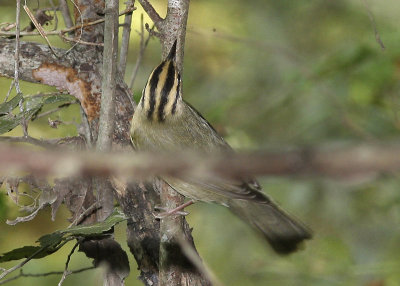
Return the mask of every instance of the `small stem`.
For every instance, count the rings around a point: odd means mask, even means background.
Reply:
[[[48,36],[54,36],[58,35],[72,32],[78,29],[84,28],[85,27],[99,24],[104,22],[106,20],[102,19],[97,19],[99,20],[91,21],[93,22],[84,23],[65,29],[61,30],[51,31],[46,32],[47,37]],[[27,32],[21,31],[23,32],[19,32],[20,37],[21,36],[37,36],[41,34],[37,31]],[[118,14],[120,16],[131,13],[136,10],[136,7],[132,7],[132,8],[122,11]],[[0,36],[16,36],[16,32],[14,32],[0,31]]]
[[[73,102],[68,102],[61,105],[56,108],[49,110],[45,112],[41,113],[35,117],[35,121],[36,120],[38,119],[46,116],[56,112],[62,109],[63,108],[70,106],[70,105],[78,102],[74,101],[71,101]]]
[[[8,91],[4,100],[4,102],[7,102],[8,98],[10,95],[15,84],[14,78],[11,83]]]
[[[17,0],[16,3],[16,23],[15,44],[15,53],[14,57],[15,62],[14,69],[14,82],[16,90],[18,94],[22,93],[20,89],[19,82],[19,65],[20,45],[20,18],[21,4],[21,0]]]
[[[144,40],[144,32],[143,13],[141,16],[141,23],[140,42],[140,47],[138,56],[130,79],[129,88],[132,89],[138,72],[139,67],[143,59],[144,53],[147,46],[151,37],[151,33],[150,32],[146,40]],[[151,29],[151,32],[154,27],[154,25]]]
[[[73,26],[73,22],[71,16],[66,0],[59,0],[59,8],[62,14],[64,21],[65,25],[67,28],[71,28]],[[69,34],[72,35],[72,34],[73,33]]]
[[[65,280],[67,276],[71,274],[71,271],[68,271],[68,266],[72,255],[75,251],[79,244],[79,242],[77,242],[71,250],[67,258],[65,268],[62,276],[59,283],[58,282],[58,286],[61,286],[64,281]]]
[[[123,79],[126,69],[127,59],[129,47],[131,28],[132,17],[132,13],[129,13],[125,15],[123,29],[121,47],[120,53],[119,66],[119,71],[121,74]],[[126,9],[133,7],[134,3],[130,1],[126,3]]]

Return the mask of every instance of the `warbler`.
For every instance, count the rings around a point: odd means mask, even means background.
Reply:
[[[175,63],[176,46],[175,42],[167,58],[153,70],[143,90],[141,98],[132,119],[131,130],[131,137],[134,148],[138,150],[157,152],[178,152],[184,150],[206,153],[225,152],[232,152],[231,148],[227,143],[203,117],[200,113],[182,99],[181,90],[181,78]],[[267,196],[263,192],[257,181],[253,179],[244,179],[240,181],[230,181],[219,178],[203,180],[195,179],[181,179],[170,177],[161,178],[175,190],[184,196],[195,201],[199,201],[217,203],[225,206],[264,236],[276,252],[282,254],[287,254],[296,250],[302,241],[311,238],[311,231],[302,223],[292,218],[282,210]]]

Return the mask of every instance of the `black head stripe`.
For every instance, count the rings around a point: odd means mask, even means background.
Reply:
[[[146,99],[145,96],[145,92],[147,88],[148,82],[149,81],[147,81],[144,88],[142,92],[141,106],[142,110],[144,107],[144,103]]]
[[[176,57],[177,44],[177,40],[175,40],[166,59],[171,60],[171,61],[175,59],[174,58]]]
[[[158,115],[159,121],[163,121],[165,118],[165,107],[168,102],[169,98],[171,95],[171,91],[174,85],[175,79],[175,69],[174,65],[170,60],[169,62],[168,71],[165,80],[161,93],[160,103],[158,109]]]
[[[180,78],[180,74],[178,74],[178,76],[177,80],[178,80],[176,92],[174,102],[172,108],[172,114],[175,114],[178,98],[179,98],[180,86],[181,79]]]
[[[163,62],[154,70],[150,79],[149,80],[150,95],[149,102],[149,109],[147,115],[148,118],[151,119],[155,108],[156,100],[156,96],[155,92],[159,81],[160,72],[161,73],[165,64],[165,62]]]

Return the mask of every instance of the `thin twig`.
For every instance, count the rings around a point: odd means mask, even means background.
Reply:
[[[21,124],[24,136],[25,137],[29,137],[28,131],[28,127],[27,122],[25,117],[23,116],[21,120]],[[22,97],[20,101],[19,100],[19,105],[20,113],[22,113],[24,112],[24,108],[23,103],[24,99]]]
[[[8,31],[15,28],[16,24],[15,23],[3,22],[4,23],[0,23],[0,27],[4,26],[6,27],[1,28],[1,31]]]
[[[82,14],[80,8],[75,2],[74,0],[70,0],[73,4],[76,10],[79,14],[80,24],[77,29],[80,29],[79,36],[79,40],[81,39],[83,32],[83,24]],[[74,43],[64,54],[65,55],[67,55],[70,51],[74,49],[77,44],[78,46],[78,43]],[[60,36],[61,38],[61,33]]]
[[[147,46],[151,37],[151,33],[149,33],[147,38],[148,39],[144,40],[144,31],[143,14],[141,14],[141,32],[139,33],[140,35],[140,47],[139,52],[135,65],[133,69],[132,74],[130,79],[129,88],[132,89],[138,72],[139,67],[143,59],[144,53]],[[154,26],[153,24],[153,27],[150,29],[153,30]]]
[[[10,95],[15,84],[14,78],[11,83],[8,91],[4,100],[4,102],[7,102],[8,98]]]
[[[198,254],[192,245],[183,237],[178,237],[178,242],[180,246],[181,249],[185,255],[201,274],[205,276],[208,280],[212,282],[212,285],[217,286],[222,286],[224,285],[217,277],[213,272],[205,263],[199,256]]]
[[[67,276],[71,274],[71,271],[68,271],[68,268],[70,260],[72,255],[75,251],[75,250],[79,244],[79,242],[76,242],[76,243],[72,249],[71,250],[67,258],[65,268],[62,276],[59,283],[58,282],[58,286],[61,286],[64,281],[65,280]]]
[[[47,37],[48,36],[55,36],[75,31],[76,30],[90,26],[99,24],[105,22],[104,18],[103,18],[91,22],[79,24],[72,27],[60,30],[54,31],[50,31],[46,32]],[[22,36],[37,36],[41,34],[38,31],[26,32],[21,31],[23,32],[18,33]],[[122,16],[131,13],[137,9],[136,7],[133,7],[119,12],[119,16]],[[0,31],[0,36],[16,36],[16,32],[10,32]]]
[[[105,46],[103,45],[105,44],[101,43],[88,42],[80,40],[80,38],[77,40],[78,39],[71,38],[64,35],[66,33],[73,31],[77,29],[81,29],[80,33],[80,37],[82,36],[83,31],[82,31],[84,27],[101,23],[105,21],[105,19],[100,19],[89,23],[85,23],[85,25],[82,21],[81,25],[62,30],[58,35],[63,39],[67,41],[73,42],[77,43],[69,49],[66,53],[67,53],[77,44],[81,44],[95,46]],[[136,7],[131,7],[123,11],[118,14],[120,16],[131,13],[135,10],[136,10]],[[79,8],[74,2],[74,4],[78,10],[80,12]]]
[[[16,17],[16,39],[15,56],[14,77],[14,83],[17,93],[18,94],[22,94],[19,83],[19,67],[20,59],[19,61],[20,51],[20,14],[21,0],[17,0]],[[24,116],[21,120],[21,124],[23,131],[24,136],[28,138],[27,123],[25,118]],[[23,113],[24,111],[23,101],[24,101],[23,97],[22,97],[18,104],[19,106],[20,112]]]
[[[82,27],[84,27],[83,28],[88,26],[95,25],[101,23],[102,23],[106,20],[103,18],[94,21],[82,24],[82,26],[81,25],[77,25],[67,29],[62,30],[61,33],[65,33],[76,30]],[[137,9],[136,7],[131,7],[119,12],[119,14],[117,15],[121,16],[131,13]]]
[[[63,274],[63,271],[54,271],[43,273],[23,273],[23,269],[20,269],[20,274],[5,280],[1,281],[0,280],[0,285],[5,284],[12,281],[16,280],[22,277],[33,277],[35,278],[40,277],[44,277],[52,275],[59,275]],[[71,271],[71,274],[75,274],[90,270],[97,268],[94,266],[89,266],[91,267],[87,267]]]
[[[77,225],[83,221],[83,219],[84,219],[94,211],[98,209],[99,208],[98,203],[97,201],[90,206],[77,217],[68,227],[69,228],[75,225]]]
[[[35,121],[36,120],[40,118],[44,117],[61,110],[62,109],[71,105],[77,103],[77,101],[70,101],[72,102],[67,102],[55,108],[39,114],[35,117]]]
[[[20,14],[21,0],[17,0],[16,3],[16,22],[15,43],[15,52],[14,79],[14,83],[17,93],[20,94],[22,93],[19,84],[19,65],[20,45]]]
[[[104,46],[104,44],[103,43],[89,42],[78,39],[71,38],[66,36],[62,34],[60,34],[60,37],[66,41],[71,42],[73,42],[77,44],[80,44],[92,46]]]
[[[39,22],[38,22],[33,14],[27,5],[24,5],[23,7],[28,16],[40,34],[45,40],[53,54],[57,57],[59,57],[53,48],[47,36],[45,31]]]
[[[380,46],[382,50],[385,50],[385,46],[382,41],[378,30],[377,27],[374,17],[370,8],[366,0],[363,0],[363,3],[365,7],[372,26],[374,31],[376,41]]]
[[[121,46],[120,52],[119,67],[119,71],[121,74],[122,78],[124,78],[126,70],[127,58],[129,47],[131,28],[132,16],[132,12],[125,15],[125,17],[123,27]],[[128,1],[126,4],[126,10],[132,7],[133,7],[134,3],[132,1]]]
[[[20,34],[20,36],[26,36],[24,37],[33,36],[37,36],[41,34],[39,32],[35,30],[36,31],[22,31],[18,34]],[[0,31],[0,36],[12,37],[16,35],[16,32],[2,31]],[[55,31],[50,31],[46,32],[47,37],[48,36],[52,36],[59,35],[60,31],[61,32],[65,30],[59,30]]]

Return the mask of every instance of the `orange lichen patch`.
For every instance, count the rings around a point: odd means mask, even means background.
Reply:
[[[65,90],[79,100],[87,116],[89,121],[99,117],[100,106],[100,92],[93,92],[90,83],[80,78],[78,72],[74,69],[70,67],[65,67],[55,63],[43,63],[40,67],[32,71],[33,78],[46,85],[54,86],[60,90]]]
[[[103,11],[105,7],[105,1],[101,0],[94,0],[95,4],[96,2],[96,7],[100,7]]]

